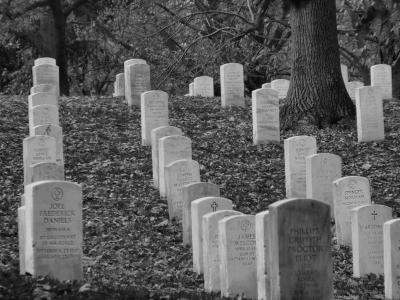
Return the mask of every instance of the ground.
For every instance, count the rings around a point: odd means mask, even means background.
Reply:
[[[158,193],[151,185],[152,173],[150,148],[141,146],[140,109],[128,110],[126,104],[120,98],[72,97],[60,99],[60,118],[64,133],[65,174],[67,180],[83,184],[84,245],[84,278],[82,282],[62,283],[46,278],[35,279],[18,275],[17,209],[23,192],[22,141],[28,134],[28,119],[27,96],[0,96],[0,265],[0,299],[111,299],[168,298],[215,299],[219,297],[204,294],[202,277],[192,273],[192,260],[190,248],[181,244],[182,236],[179,223],[168,223],[168,212],[166,202],[160,199]],[[246,100],[246,108],[221,109],[220,98],[170,97],[170,125],[180,127],[186,136],[192,139],[193,159],[200,163],[202,180],[220,185],[222,196],[234,200],[234,209],[249,214],[254,214],[266,209],[270,203],[285,198],[283,143],[253,146],[250,100]],[[341,123],[334,127],[321,130],[305,127],[283,133],[281,139],[296,135],[313,135],[317,137],[318,152],[330,152],[341,156],[343,160],[343,176],[356,175],[368,177],[371,181],[372,199],[375,203],[392,206],[396,218],[400,210],[400,101],[384,101],[386,141],[358,144],[355,123]],[[383,299],[383,277],[371,276],[352,280],[351,250],[337,246],[333,237],[334,279],[335,299]]]

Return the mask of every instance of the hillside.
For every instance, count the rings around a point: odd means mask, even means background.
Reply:
[[[60,120],[64,135],[65,174],[66,180],[83,184],[84,246],[84,283],[60,283],[47,279],[34,279],[18,276],[18,244],[16,214],[23,188],[22,153],[22,141],[28,134],[28,116],[27,97],[0,95],[0,282],[0,299],[41,299],[46,296],[55,299],[113,299],[178,297],[176,296],[211,298],[202,293],[203,279],[192,272],[191,250],[181,244],[182,237],[180,223],[169,224],[167,207],[151,184],[151,148],[141,146],[140,127],[140,109],[136,108],[130,111],[120,99],[87,97],[60,98]],[[221,109],[219,98],[176,97],[170,99],[170,125],[180,127],[186,136],[192,139],[193,159],[200,163],[202,180],[220,185],[222,196],[233,200],[236,210],[250,215],[266,209],[272,202],[283,199],[285,191],[284,179],[283,143],[257,146],[252,145],[251,109],[249,99],[246,108]],[[332,128],[317,130],[307,127],[283,133],[281,139],[296,135],[313,135],[317,137],[318,152],[331,152],[343,158],[343,176],[356,175],[368,177],[371,183],[373,202],[392,206],[395,218],[400,211],[400,102],[393,100],[384,103],[386,140],[382,142],[358,144],[355,123],[341,123]],[[351,277],[352,269],[349,249],[337,247],[333,238],[335,299],[383,299],[383,278],[370,277],[357,280]]]

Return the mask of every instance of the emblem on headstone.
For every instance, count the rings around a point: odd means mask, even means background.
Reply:
[[[372,214],[370,215],[374,217],[374,221],[377,215],[378,215],[375,210],[374,210]]]
[[[251,222],[248,220],[243,220],[240,222],[240,226],[241,230],[246,232],[247,231],[251,229]]]
[[[214,200],[211,205],[211,207],[214,213],[215,212],[216,212],[218,205],[215,200]]]
[[[350,180],[348,184],[349,189],[353,190],[356,189],[357,181],[355,180]]]
[[[52,134],[51,133],[51,125],[48,125],[45,130],[45,134],[48,135]]]
[[[51,194],[53,199],[53,200],[58,201],[62,200],[63,196],[63,190],[59,187],[55,187],[52,192]]]

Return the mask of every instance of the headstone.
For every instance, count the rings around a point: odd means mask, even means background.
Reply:
[[[192,159],[192,155],[191,142],[190,138],[184,136],[178,135],[174,135],[172,136],[167,136],[159,139],[159,188],[161,197],[167,197],[166,188],[165,167],[171,163],[177,160],[184,159]]]
[[[29,166],[31,176],[26,183],[27,184],[28,184],[39,181],[48,180],[64,180],[64,170],[63,166],[50,162],[39,162],[41,163],[36,163]]]
[[[329,153],[318,153],[306,157],[306,176],[307,198],[312,199],[320,200],[330,205],[331,209],[331,217],[334,218],[334,211],[332,189],[332,182],[342,177],[342,159],[337,155]]]
[[[271,89],[258,89],[253,91],[252,92],[252,111],[253,133],[253,144],[256,145],[263,144],[271,142],[275,142],[279,143],[280,139],[279,114],[279,106],[278,91]]]
[[[342,64],[341,65],[341,72],[343,80],[345,84],[348,82],[348,67],[346,65]]]
[[[220,66],[220,73],[221,95],[221,103],[222,107],[233,106],[238,106],[245,107],[244,96],[244,84],[243,65],[236,63],[228,63]]]
[[[220,197],[220,190],[219,186],[209,182],[195,182],[183,186],[182,189],[183,206],[182,207],[182,229],[183,245],[191,245],[192,241],[192,235],[191,237],[192,229],[191,206],[191,202],[197,199],[205,197]]]
[[[193,267],[194,271],[198,274],[202,274],[204,265],[203,264],[203,243],[202,236],[203,238],[202,227],[202,218],[205,214],[222,210],[232,210],[232,201],[228,199],[220,197],[204,197],[192,201],[191,205],[192,227],[192,239],[193,261]]]
[[[30,109],[29,110],[29,132],[31,136],[34,135],[34,127],[40,125],[46,125],[48,124],[59,125],[59,115],[57,106],[44,104],[42,105],[35,106]]]
[[[370,189],[369,181],[367,178],[358,176],[347,176],[333,181],[333,197],[335,221],[336,235],[338,244],[341,245],[351,246],[352,241],[351,236],[351,217],[350,210],[359,206],[371,204]]]
[[[34,66],[37,66],[43,64],[56,65],[56,59],[49,57],[41,57],[43,58],[39,58],[34,61]]]
[[[61,181],[40,181],[26,186],[25,193],[26,200],[25,209],[25,224],[26,228],[25,253],[25,265],[26,271],[34,276],[48,276],[61,280],[83,280],[82,263],[82,191],[80,185],[71,182]]]
[[[290,85],[290,81],[286,79],[277,79],[272,81],[271,82],[271,88],[277,91],[278,93],[278,97],[279,99],[283,99],[287,97],[287,93]]]
[[[30,94],[32,95],[36,93],[51,93],[56,95],[57,97],[58,90],[57,86],[52,84],[37,84],[39,85],[34,85],[30,90]]]
[[[17,211],[18,225],[18,238],[19,258],[19,266],[20,270],[19,274],[21,275],[25,275],[26,271],[25,264],[25,242],[26,238],[25,231],[25,206],[20,206],[22,207],[18,207]]]
[[[196,161],[189,159],[180,159],[182,160],[177,160],[169,164],[165,167],[166,191],[168,204],[169,216],[170,221],[174,218],[182,220],[183,195],[182,190],[183,186],[187,184],[196,182],[200,182],[200,170],[199,165]]]
[[[389,99],[393,98],[392,91],[392,69],[390,65],[384,64],[376,64],[378,65],[371,66],[370,70],[371,82],[371,86],[376,87],[374,86],[381,87],[382,89],[382,95],[383,99]]]
[[[256,260],[255,216],[245,215],[226,217],[218,222],[220,266],[221,295],[227,297],[235,297],[237,296],[250,299],[255,299],[257,295]]]
[[[168,95],[166,92],[158,90],[151,90],[153,91],[148,91],[141,94],[141,123],[142,145],[151,146],[151,131],[156,128],[163,126],[168,126]]]
[[[58,165],[63,166],[64,166],[63,142],[63,139],[62,128],[59,126],[51,124],[46,124],[48,125],[39,125],[34,127],[33,130],[34,135],[47,135],[55,138],[56,142],[56,161]]]
[[[348,93],[353,102],[354,103],[355,103],[356,93],[356,89],[364,86],[364,83],[359,81],[351,81],[349,82],[345,82],[345,86]]]
[[[125,88],[124,73],[118,73],[116,76],[115,86],[115,90],[114,91],[115,97],[124,97],[125,95]]]
[[[266,83],[262,84],[262,88],[267,89],[271,89],[271,83],[269,82],[270,83]]]
[[[131,95],[132,93],[130,81],[130,77],[129,70],[128,66],[134,64],[147,64],[145,60],[141,59],[131,59],[124,61],[124,86],[125,84],[124,92],[125,98],[127,102],[128,103],[129,103],[128,94]]]
[[[154,187],[159,188],[159,139],[163,137],[174,135],[183,135],[181,129],[173,126],[162,126],[164,127],[159,127],[152,130],[151,133],[151,143],[152,157],[153,183]]]
[[[194,90],[194,82],[191,82],[189,85],[189,94],[190,96],[194,96],[195,95]]]
[[[150,77],[150,66],[142,63],[140,64],[131,64],[127,66],[127,72],[125,75],[125,97],[127,100],[129,106],[140,106],[141,94],[144,92],[151,90]],[[126,88],[128,85],[128,91]]]
[[[55,93],[45,92],[38,92],[40,93],[35,93],[28,96],[28,108],[30,109],[34,107],[34,106],[43,105],[53,105],[57,107],[58,107],[58,97]]]
[[[205,214],[202,219],[203,260],[204,280],[204,288],[206,292],[216,292],[220,291],[220,271],[219,246],[218,223],[221,220],[226,217],[237,215],[242,215],[242,213],[236,211],[230,210],[220,210],[222,211],[213,212]]]
[[[256,250],[257,281],[257,298],[265,300],[271,300],[270,296],[270,282],[269,257],[269,247],[268,226],[269,212],[270,211],[266,210],[255,215],[255,228]]]
[[[309,136],[294,136],[284,140],[285,175],[286,193],[286,198],[302,197],[306,197],[306,157],[313,154],[316,154],[317,150],[316,140],[315,137]]]
[[[214,89],[213,78],[208,76],[202,76],[194,78],[194,95],[196,96],[209,97],[214,97]]]
[[[387,206],[373,204],[375,205],[366,205],[357,207],[351,210],[352,237],[353,267],[353,277],[360,277],[372,273],[378,275],[383,275],[384,271],[383,260],[383,224],[392,219],[392,209]]]
[[[385,299],[392,300],[396,300],[400,299],[400,232],[400,219],[396,218],[398,219],[391,220],[384,223],[383,228],[384,267],[384,281]]]
[[[373,141],[384,140],[384,121],[383,114],[382,91],[380,87],[365,86],[357,89],[356,94],[356,101],[357,123],[357,130],[358,142],[364,142]]]
[[[56,163],[56,141],[53,137],[47,136],[41,136],[33,136],[23,139],[23,160],[24,178],[24,182],[25,186],[28,182],[31,182],[32,175],[30,166],[35,163],[46,162]]]
[[[275,300],[292,299],[314,299],[333,300],[333,277],[331,247],[331,237],[330,206],[319,200],[294,198],[275,202],[269,206],[268,230],[269,234],[269,258],[271,285],[271,299]]]
[[[36,65],[32,67],[33,79],[33,86],[35,86],[41,84],[50,84],[55,86],[57,97],[60,93],[59,92],[59,68],[57,65],[51,64],[39,64],[41,65]]]

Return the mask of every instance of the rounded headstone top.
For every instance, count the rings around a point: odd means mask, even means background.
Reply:
[[[124,67],[127,67],[128,65],[137,64],[147,64],[146,60],[142,59],[128,59],[130,60],[126,60],[124,63]]]
[[[43,58],[39,58],[34,61],[34,66],[36,66],[44,64],[56,65],[56,59],[49,57],[41,57]]]

